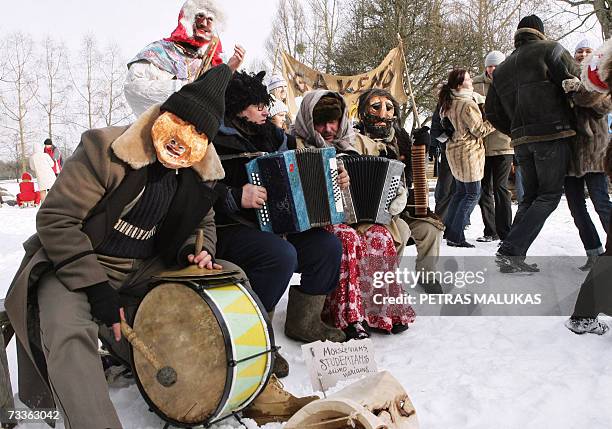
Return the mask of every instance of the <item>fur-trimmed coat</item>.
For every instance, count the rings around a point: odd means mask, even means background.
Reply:
[[[571,93],[575,106],[576,120],[576,144],[572,146],[572,156],[568,176],[581,177],[588,173],[600,173],[606,171],[604,161],[609,138],[607,114],[612,110],[612,99],[610,95],[597,92],[589,92],[581,84],[576,92]]]
[[[159,104],[151,108],[130,126],[104,128],[85,132],[72,157],[67,160],[61,174],[37,214],[37,232],[24,243],[25,255],[7,293],[5,307],[18,341],[18,347],[27,357],[20,360],[20,381],[28,379],[27,393],[20,391],[20,397],[29,407],[52,408],[53,404],[47,385],[44,357],[39,347],[37,320],[36,287],[39,279],[50,270],[54,270],[57,278],[73,292],[108,280],[107,274],[98,261],[95,248],[101,243],[120,217],[124,208],[139,198],[147,179],[147,166],[157,160],[151,137],[151,128],[159,113]],[[195,243],[194,231],[198,226],[204,229],[205,249],[214,254],[216,243],[216,233],[212,207],[216,196],[210,183],[223,178],[224,173],[214,147],[210,144],[204,159],[190,168],[178,170],[178,186],[170,208],[157,233],[156,248],[165,266],[177,265],[179,256]]]

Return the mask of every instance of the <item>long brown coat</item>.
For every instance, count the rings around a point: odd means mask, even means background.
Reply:
[[[461,182],[473,182],[482,180],[484,173],[485,153],[484,138],[496,130],[489,122],[484,120],[477,103],[469,95],[461,94],[459,96],[453,95],[452,105],[444,115],[449,118],[455,129],[452,137],[447,143],[446,154],[450,169],[454,177]]]
[[[581,84],[579,89],[571,94],[575,104],[576,120],[576,144],[572,145],[572,156],[568,176],[581,177],[588,173],[600,173],[605,172],[604,160],[608,144],[609,138],[607,114],[612,110],[612,99],[610,95],[596,92],[589,92]]]
[[[28,379],[25,393],[20,390],[20,397],[29,407],[52,408],[53,404],[47,383],[44,358],[38,344],[37,309],[35,288],[42,275],[50,270],[54,270],[57,277],[68,289],[74,291],[108,280],[107,274],[98,262],[91,236],[100,236],[100,229],[111,229],[121,214],[121,207],[115,211],[117,219],[112,219],[112,210],[96,213],[96,208],[110,195],[138,171],[156,160],[156,154],[152,143],[150,131],[154,121],[159,115],[159,106],[155,106],[146,111],[132,126],[104,128],[85,132],[79,145],[71,158],[67,160],[61,174],[37,214],[37,233],[24,243],[25,255],[8,291],[5,306],[18,340],[18,351],[24,351],[29,359],[20,359],[20,380]],[[223,178],[223,169],[213,146],[209,146],[205,159],[191,167],[203,187],[208,182]],[[213,210],[200,207],[205,216],[196,219],[184,210],[176,210],[183,213],[180,221],[204,228],[205,248],[213,253],[216,245],[216,233]],[[168,242],[178,250],[178,256],[186,245],[195,242],[192,229],[181,243]],[[135,188],[132,192],[137,199],[141,189]],[[174,222],[178,230],[181,223]],[[96,215],[96,222],[90,222]]]

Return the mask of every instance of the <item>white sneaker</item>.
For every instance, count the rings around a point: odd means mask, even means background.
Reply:
[[[609,329],[608,325],[603,322],[599,321],[598,318],[575,318],[577,319],[570,318],[565,322],[565,326],[571,331],[577,334],[581,335],[585,333],[590,333],[594,334],[601,335],[605,334]]]

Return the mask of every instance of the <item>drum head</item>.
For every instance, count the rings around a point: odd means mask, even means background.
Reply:
[[[133,328],[137,335],[156,355],[162,366],[169,366],[175,369],[177,376],[177,382],[169,387],[162,386],[156,379],[157,372],[138,350],[132,350],[135,373],[141,391],[156,413],[166,420],[187,425],[197,425],[205,423],[212,415],[223,398],[228,370],[228,362],[224,338],[218,322],[209,306],[197,292],[181,283],[164,283],[151,290],[142,301],[136,313]]]

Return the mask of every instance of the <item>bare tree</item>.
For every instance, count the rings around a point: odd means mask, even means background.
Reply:
[[[103,78],[100,86],[101,106],[103,119],[106,126],[113,126],[125,123],[128,119],[132,117],[132,112],[127,103],[124,96],[123,87],[127,72],[126,63],[117,44],[111,44],[104,50],[101,73]]]
[[[558,38],[562,38],[579,30],[592,29],[596,23],[600,23],[603,39],[609,39],[612,35],[612,3],[608,0],[557,0],[557,3],[561,5],[561,10],[556,12],[552,17],[562,19],[567,22],[566,29]]]
[[[341,18],[340,10],[342,5],[340,0],[310,0],[312,27],[309,41],[314,52],[313,64],[317,63],[316,59],[321,58],[320,69],[326,73],[330,72],[332,68],[334,48],[339,34]]]
[[[2,84],[2,91],[0,95],[0,106],[5,117],[2,126],[16,135],[18,148],[18,158],[22,172],[26,172],[28,155],[27,144],[31,131],[27,120],[30,115],[33,101],[37,92],[37,80],[34,72],[35,60],[33,53],[33,42],[31,38],[20,32],[10,34],[3,42],[1,50],[4,55],[2,59],[2,71],[0,75],[0,80]]]
[[[98,50],[95,38],[91,34],[85,36],[82,41],[77,63],[76,67],[70,67],[70,74],[78,103],[72,119],[68,120],[71,124],[81,129],[91,129],[96,126],[101,111],[100,69],[101,56]]]
[[[68,56],[65,46],[48,36],[43,43],[43,50],[39,69],[39,89],[36,98],[45,113],[47,125],[47,136],[52,139],[61,134],[55,131],[55,126],[60,126],[64,125],[65,111],[69,97],[71,86],[68,79]]]

